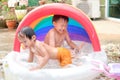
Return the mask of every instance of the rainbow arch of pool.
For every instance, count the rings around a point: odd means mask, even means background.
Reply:
[[[22,20],[18,26],[18,27],[15,34],[17,34],[15,35],[14,44],[14,49],[12,50],[16,51],[20,51],[20,44],[17,38],[17,35],[18,31],[24,27],[27,26],[29,26],[33,28],[36,34],[38,40],[43,41],[46,34],[51,28],[53,28],[52,22],[52,18],[54,14],[64,15],[69,17],[68,28],[69,35],[72,40],[84,41],[92,44],[94,52],[95,51],[101,51],[100,45],[99,42],[98,37],[94,28],[94,26],[89,18],[89,17],[86,16],[81,10],[76,8],[72,6],[67,4],[57,3],[53,3],[51,4],[46,4],[38,7],[29,12]]]

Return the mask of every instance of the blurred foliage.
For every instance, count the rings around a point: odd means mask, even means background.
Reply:
[[[48,3],[59,3],[57,2],[64,3],[71,4],[71,0],[45,0],[47,4]],[[39,6],[39,1],[42,1],[40,0],[28,0],[28,5],[31,6]]]
[[[7,3],[8,0],[0,0],[0,28],[6,28],[7,27],[5,21],[4,17],[7,13],[9,10],[9,9],[6,3]]]
[[[0,0],[0,2],[7,2],[9,0]]]
[[[64,3],[71,4],[71,0],[46,0],[48,4],[49,3],[60,3],[58,2]]]
[[[16,16],[15,13],[11,12],[9,12],[5,17],[6,20],[16,20]]]
[[[18,10],[22,10],[27,8],[27,6],[25,5],[19,5],[15,6],[15,9]]]
[[[31,6],[38,6],[39,4],[39,0],[28,0],[28,5]]]
[[[8,11],[10,11],[10,8],[8,8],[8,5],[3,3],[4,2],[0,1],[0,17],[1,15],[5,16]]]

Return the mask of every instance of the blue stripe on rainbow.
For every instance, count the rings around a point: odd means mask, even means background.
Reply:
[[[83,26],[75,20],[71,18],[69,18],[68,29],[69,35],[72,40],[78,40],[83,41],[90,42],[89,36],[88,35]],[[46,34],[51,28],[53,28],[52,20],[52,16],[47,16],[41,19],[38,19],[40,20],[33,25],[35,26],[32,26],[36,34],[38,40],[39,40],[43,41]]]

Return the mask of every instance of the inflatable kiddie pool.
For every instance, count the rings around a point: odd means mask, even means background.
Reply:
[[[13,51],[8,54],[5,58],[4,60],[3,67],[5,75],[5,80],[48,80],[92,80],[97,76],[99,75],[99,72],[93,70],[93,66],[94,67],[91,63],[92,60],[99,60],[105,63],[106,63],[107,60],[105,52],[101,49],[100,45],[94,26],[89,18],[80,10],[72,6],[67,4],[54,3],[52,4],[48,4],[41,6],[38,7],[29,12],[20,23],[16,31],[16,33],[14,43],[14,47]],[[23,28],[25,26],[29,26],[33,28],[36,34],[38,40],[43,41],[46,34],[53,26],[52,23],[52,18],[54,14],[58,14],[67,16],[69,17],[68,30],[70,38],[78,45],[82,42],[84,41],[85,43],[84,47],[81,49],[81,53],[77,55],[79,56],[78,57],[73,59],[73,64],[75,65],[80,62],[84,63],[83,64],[79,66],[75,66],[68,68],[60,68],[59,66],[59,62],[54,60],[50,60],[46,66],[42,69],[34,71],[29,71],[28,68],[37,64],[35,62],[31,63],[27,63],[26,60],[26,59],[28,55],[24,50],[24,52],[20,52],[20,44],[17,38],[17,34],[19,30]],[[66,43],[64,46],[67,47],[68,47]]]

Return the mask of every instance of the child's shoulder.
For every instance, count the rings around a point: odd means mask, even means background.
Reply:
[[[55,31],[53,27],[52,29],[50,29],[48,33],[56,32]]]
[[[42,42],[38,40],[36,40],[36,45],[40,45],[44,42]]]

